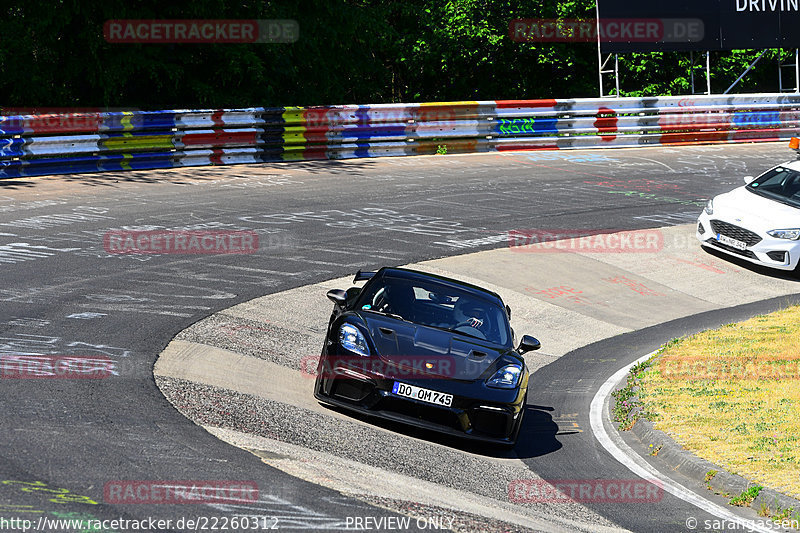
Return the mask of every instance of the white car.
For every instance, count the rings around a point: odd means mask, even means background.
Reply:
[[[798,263],[800,257],[800,160],[778,165],[756,178],[749,176],[744,178],[746,185],[715,197],[708,202],[698,221],[696,236],[704,246],[768,267],[784,270],[800,270]]]

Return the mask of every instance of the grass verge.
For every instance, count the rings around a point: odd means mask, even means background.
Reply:
[[[794,306],[769,315],[760,315],[746,321],[671,341],[652,359],[631,372],[627,386],[616,393],[615,415],[623,430],[626,422],[631,425],[637,417],[645,416],[677,442],[697,455],[763,486],[800,498],[800,350],[800,306]],[[737,498],[737,502],[747,500],[748,494]]]

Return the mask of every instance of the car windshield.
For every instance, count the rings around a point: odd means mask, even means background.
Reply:
[[[386,276],[367,285],[361,293],[356,304],[356,309],[390,315],[418,324],[451,331],[506,346],[511,345],[511,335],[506,310],[502,307],[473,293],[440,283],[435,280],[410,280]]]
[[[785,167],[780,166],[770,170],[757,178],[746,186],[748,190],[765,197],[776,200],[789,205],[800,208],[800,173]]]

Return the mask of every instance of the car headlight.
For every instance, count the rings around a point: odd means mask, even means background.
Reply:
[[[781,239],[792,240],[796,240],[800,239],[800,228],[795,228],[793,229],[778,229],[767,231],[770,236]]]
[[[369,356],[370,354],[366,341],[362,333],[354,326],[350,324],[343,324],[339,330],[339,342],[343,348],[347,350],[363,356]]]
[[[713,215],[713,199],[709,199],[704,209],[705,213],[709,215]]]
[[[515,364],[509,364],[499,369],[491,378],[486,381],[486,385],[490,387],[509,389],[517,387],[522,373],[522,369],[521,365]]]

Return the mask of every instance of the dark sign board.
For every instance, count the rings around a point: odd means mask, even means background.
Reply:
[[[600,21],[601,51],[605,53],[644,51],[696,51],[746,49],[789,48],[800,47],[800,0],[653,0],[633,2],[629,0],[598,0]],[[636,38],[635,29],[643,24],[649,29],[646,33],[646,39]],[[617,24],[611,21],[624,21]]]

